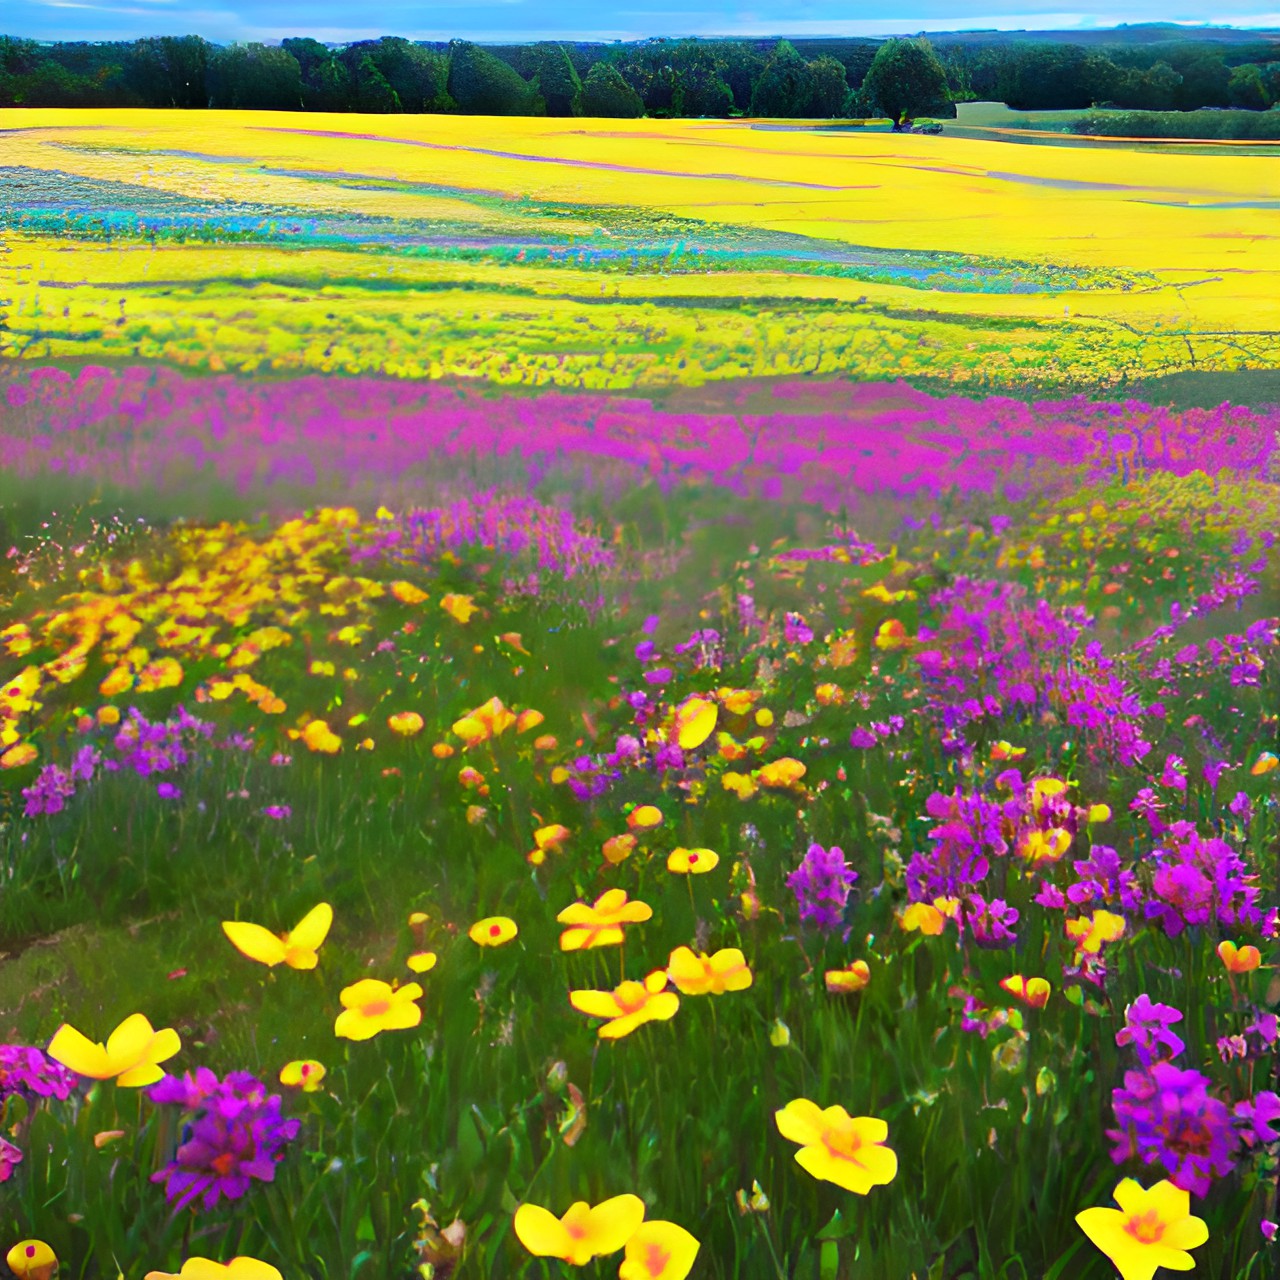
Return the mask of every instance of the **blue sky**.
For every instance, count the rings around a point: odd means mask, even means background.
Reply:
[[[1111,6],[1094,0],[1039,0],[986,0],[900,0],[899,5],[851,0],[709,0],[682,6],[670,0],[623,0],[620,7],[604,7],[595,0],[447,0],[432,4],[387,0],[374,5],[354,5],[348,0],[0,0],[0,33],[44,39],[127,39],[145,35],[197,33],[215,41],[276,40],[289,35],[310,35],[323,40],[342,41],[392,34],[424,39],[519,40],[537,38],[626,40],[655,35],[880,35],[983,28],[1036,29],[1111,26],[1121,22],[1177,21],[1280,28],[1280,0],[1221,0],[1189,6],[1182,0],[1119,0]]]

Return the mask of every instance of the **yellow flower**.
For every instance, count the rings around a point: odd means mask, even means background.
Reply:
[[[1057,862],[1064,855],[1071,845],[1072,839],[1071,833],[1065,829],[1056,827],[1045,830],[1034,829],[1029,832],[1019,846],[1018,851],[1021,856],[1034,865]]]
[[[654,1220],[643,1223],[628,1240],[625,1247],[625,1257],[619,1268],[619,1280],[684,1280],[691,1270],[700,1247],[696,1238],[684,1228],[666,1221]]]
[[[429,598],[428,594],[413,584],[402,580],[390,583],[390,590],[393,597],[402,603],[411,605],[423,603]]]
[[[28,1239],[19,1242],[10,1249],[6,1257],[9,1268],[20,1280],[48,1280],[58,1269],[58,1261],[51,1247],[41,1240]]]
[[[353,1040],[367,1040],[384,1030],[407,1029],[420,1025],[422,1014],[421,1008],[414,1002],[422,996],[424,990],[415,982],[402,987],[373,979],[363,979],[345,988],[339,996],[344,1009],[335,1022],[335,1035]]]
[[[1046,979],[1039,977],[1025,978],[1021,975],[1016,974],[1000,981],[999,986],[1033,1008],[1043,1008],[1049,999],[1052,990],[1051,985]]]
[[[434,968],[438,958],[435,952],[429,951],[419,951],[409,955],[406,962],[411,971],[419,974],[427,972]]]
[[[1000,761],[1017,759],[1026,754],[1026,748],[1013,747],[1008,741],[1000,740],[992,745],[990,755],[991,761]]]
[[[297,970],[314,969],[318,962],[318,950],[325,940],[332,924],[333,914],[330,904],[321,903],[311,910],[292,931],[277,935],[257,924],[235,921],[222,921],[223,931],[236,949],[249,958],[272,967],[282,962]]]
[[[883,650],[891,650],[907,646],[911,643],[911,638],[907,635],[904,625],[899,621],[895,619],[883,622],[879,627],[874,641],[877,647]]]
[[[281,1272],[274,1266],[251,1257],[237,1256],[225,1265],[209,1259],[196,1256],[186,1260],[179,1273],[152,1271],[147,1273],[145,1280],[283,1280]]]
[[[928,936],[936,936],[941,934],[945,927],[945,915],[935,906],[920,901],[906,907],[899,916],[900,927],[905,931],[919,931]]]
[[[571,833],[568,828],[561,824],[557,823],[544,826],[534,830],[534,841],[537,849],[543,852],[552,851],[557,851],[562,843],[570,837]]]
[[[315,719],[307,724],[301,734],[302,740],[311,751],[329,754],[337,753],[341,746],[341,739],[333,733],[325,720]]]
[[[0,755],[0,769],[9,769],[23,767],[36,759],[38,754],[37,749],[30,743],[24,743],[14,745]]]
[[[315,1092],[319,1090],[326,1073],[326,1068],[317,1060],[295,1060],[286,1064],[279,1073],[279,1080],[284,1086],[299,1087],[305,1092]]]
[[[823,1110],[810,1100],[799,1098],[774,1114],[781,1136],[801,1145],[796,1161],[812,1175],[859,1194],[866,1195],[873,1186],[888,1184],[896,1176],[898,1165],[896,1153],[884,1145],[888,1132],[886,1122],[872,1117],[850,1117],[843,1107],[834,1105]]]
[[[761,708],[754,717],[757,727],[766,728],[773,726],[774,718],[773,712],[766,708]]]
[[[662,813],[655,805],[639,805],[629,813],[626,820],[629,830],[648,830],[661,825],[664,819]]]
[[[757,788],[755,781],[748,775],[732,771],[727,771],[722,776],[721,781],[723,789],[727,791],[734,791],[740,799],[747,799],[756,792]]]
[[[563,952],[623,943],[624,937],[623,925],[646,922],[652,918],[652,908],[642,901],[628,902],[626,890],[614,888],[606,891],[592,904],[577,902],[562,910],[557,917],[557,922],[571,926],[561,934],[560,947]]]
[[[1280,759],[1274,753],[1263,751],[1251,767],[1250,772],[1252,776],[1260,776],[1269,772],[1280,766]]]
[[[860,991],[869,984],[870,972],[867,962],[863,960],[857,960],[845,968],[826,971],[824,977],[827,991],[834,993],[852,993]]]
[[[678,847],[672,851],[667,860],[667,870],[677,874],[701,874],[712,871],[718,864],[720,856],[712,850],[704,848],[689,849]]]
[[[807,774],[807,766],[794,758],[784,757],[763,766],[756,775],[761,785],[769,787],[787,787],[793,785]]]
[[[1086,820],[1088,824],[1107,821],[1112,817],[1112,812],[1109,806],[1104,803],[1098,803],[1089,806]]]
[[[1217,953],[1228,971],[1234,974],[1246,973],[1258,968],[1261,963],[1261,956],[1257,947],[1250,945],[1237,948],[1236,944],[1229,941],[1222,941],[1217,948]]]
[[[155,1083],[166,1073],[158,1064],[176,1055],[181,1050],[181,1040],[174,1029],[154,1030],[145,1016],[139,1013],[126,1018],[109,1036],[105,1045],[93,1042],[67,1023],[58,1028],[46,1051],[48,1056],[82,1076],[102,1080],[114,1078],[121,1087],[138,1087]]]
[[[422,731],[424,724],[423,717],[418,713],[411,710],[395,713],[388,717],[388,727],[394,732],[406,737],[411,737]]]
[[[633,852],[637,844],[636,836],[626,833],[608,838],[602,845],[602,854],[609,863],[616,865],[621,862]]]
[[[609,1019],[597,1030],[600,1038],[616,1039],[625,1036],[642,1024],[652,1020],[669,1020],[679,1008],[679,996],[665,990],[669,975],[664,971],[653,971],[642,981],[626,980],[611,992],[588,990],[570,991],[570,1001],[574,1008],[589,1016]]]
[[[1067,936],[1075,942],[1077,951],[1097,955],[1103,944],[1115,941],[1122,937],[1126,928],[1126,921],[1123,916],[1103,910],[1097,910],[1089,917],[1066,920],[1064,927]]]
[[[466,624],[479,607],[474,604],[472,596],[451,593],[444,596],[440,602],[442,608],[459,623]]]
[[[740,991],[752,986],[753,976],[741,950],[736,948],[721,949],[709,957],[705,952],[697,956],[690,948],[681,946],[670,954],[667,973],[682,994],[690,996],[709,994],[719,995],[729,991]]]
[[[769,1039],[772,1046],[776,1048],[783,1048],[789,1046],[791,1039],[791,1035],[788,1025],[776,1017],[770,1028]]]
[[[482,918],[470,927],[469,936],[477,945],[489,947],[501,946],[512,940],[518,934],[518,927],[512,919],[504,916]]]
[[[532,1255],[542,1257],[556,1257],[574,1266],[584,1266],[592,1259],[617,1253],[642,1225],[645,1211],[644,1202],[636,1195],[623,1194],[592,1207],[585,1201],[574,1202],[561,1219],[537,1205],[521,1204],[516,1211],[513,1224],[517,1238]]]
[[[1076,1215],[1076,1222],[1092,1242],[1112,1261],[1124,1280],[1152,1280],[1158,1267],[1184,1271],[1194,1268],[1194,1261],[1186,1251],[1204,1244],[1210,1236],[1205,1221],[1190,1214],[1190,1194],[1164,1179],[1146,1190],[1134,1179],[1125,1178],[1115,1188],[1114,1199],[1120,1208],[1098,1207],[1086,1209]]]
[[[714,730],[717,722],[719,709],[715,703],[705,698],[693,696],[686,699],[675,712],[674,724],[677,744],[683,750],[692,750],[702,745]]]
[[[517,733],[523,733],[542,724],[546,718],[542,712],[532,708],[527,708],[517,714],[515,722]]]

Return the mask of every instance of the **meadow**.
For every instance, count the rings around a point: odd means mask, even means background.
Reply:
[[[1278,194],[1266,158],[677,122],[0,110],[0,1249],[21,1280],[311,1280],[590,1275],[635,1280],[1152,1280],[1159,1268],[1264,1280],[1280,1265],[1280,1096],[1276,1084],[1280,883],[1280,405],[1256,389],[1274,385],[1280,267],[1271,220]]]

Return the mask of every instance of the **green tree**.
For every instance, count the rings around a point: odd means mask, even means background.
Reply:
[[[544,42],[534,45],[529,54],[529,62],[534,86],[543,99],[548,116],[567,117],[580,114],[581,108],[582,82],[565,49],[557,43]]]
[[[351,71],[329,46],[310,38],[290,38],[282,41],[281,47],[293,55],[299,63],[303,88],[303,106],[308,110],[331,112],[352,110],[354,91]]]
[[[834,57],[823,55],[808,63],[811,87],[810,96],[803,114],[815,118],[831,118],[841,114],[849,90],[844,65]]]
[[[749,112],[754,83],[766,65],[766,59],[755,47],[745,42],[721,42],[717,47],[720,64],[720,75],[731,90],[735,110]]]
[[[1245,109],[1262,110],[1269,106],[1271,101],[1264,83],[1261,69],[1255,64],[1244,64],[1233,69],[1230,74],[1228,89],[1231,106]]]
[[[790,42],[782,39],[777,45],[753,87],[750,108],[752,116],[779,118],[793,118],[803,116],[813,95],[812,74],[809,66]]]
[[[297,59],[285,49],[256,43],[231,45],[217,50],[209,60],[207,78],[211,106],[236,109],[271,110],[299,110],[302,105],[301,71]]]
[[[360,112],[378,114],[400,113],[403,109],[401,100],[371,54],[364,53],[356,66],[354,77],[355,97],[355,109]]]
[[[644,104],[639,95],[627,82],[617,67],[610,63],[601,61],[592,66],[583,82],[582,101],[582,115],[589,117],[612,118],[637,118],[644,115]]]
[[[1202,107],[1227,106],[1229,101],[1229,75],[1221,50],[1211,46],[1193,45],[1185,49],[1173,48],[1167,55],[1169,64],[1182,78],[1174,93],[1174,107],[1179,110],[1194,110]]]
[[[200,36],[142,38],[134,42],[125,56],[122,71],[126,81],[147,106],[185,108],[190,109],[207,107],[209,103],[207,77],[210,58],[218,51]]]
[[[895,130],[919,115],[955,109],[950,107],[945,71],[931,44],[924,39],[889,39],[879,48],[863,82],[863,89],[880,114],[893,120]]]
[[[452,41],[450,47],[447,91],[461,112],[468,114],[495,115],[541,115],[542,101],[536,92],[513,68],[473,43],[464,41]]]
[[[385,97],[380,87],[361,68],[366,57],[396,97],[400,106],[392,109],[413,113],[433,112],[452,108],[452,102],[447,95],[448,61],[443,55],[400,37],[384,37],[378,40],[355,42],[343,51],[342,58],[360,93]]]

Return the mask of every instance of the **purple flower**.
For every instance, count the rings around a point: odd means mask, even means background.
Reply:
[[[1229,811],[1235,816],[1246,826],[1251,822],[1254,813],[1252,801],[1248,794],[1239,790],[1228,806]]]
[[[784,640],[787,645],[806,644],[813,641],[814,633],[807,625],[803,617],[796,613],[789,612],[785,615],[784,628]]]
[[[1166,1062],[1156,1062],[1148,1072],[1126,1072],[1124,1088],[1113,1090],[1113,1107],[1119,1129],[1106,1131],[1113,1144],[1112,1159],[1117,1165],[1134,1158],[1146,1165],[1161,1164],[1174,1185],[1200,1196],[1207,1195],[1212,1177],[1226,1175],[1234,1167],[1240,1140],[1226,1104],[1208,1094],[1209,1078],[1195,1070],[1182,1070]]]
[[[291,817],[292,811],[291,807],[287,805],[272,805],[264,807],[261,811],[262,816],[277,820],[284,820]]]
[[[1115,1039],[1118,1046],[1132,1045],[1143,1067],[1149,1067],[1157,1061],[1164,1061],[1181,1053],[1185,1048],[1185,1043],[1168,1028],[1183,1019],[1182,1012],[1171,1006],[1154,1002],[1144,993],[1126,1008],[1126,1025],[1116,1035]]]
[[[875,733],[859,725],[852,732],[850,738],[851,747],[862,749],[870,749],[876,745],[878,740]]]
[[[1270,1091],[1262,1091],[1253,1099],[1240,1102],[1233,1109],[1234,1116],[1245,1123],[1240,1128],[1241,1136],[1246,1146],[1263,1145],[1277,1141],[1280,1136],[1271,1126],[1280,1120],[1280,1097]]]
[[[10,1095],[20,1095],[31,1101],[37,1097],[55,1097],[61,1100],[68,1099],[79,1078],[66,1068],[49,1058],[39,1048],[15,1044],[1,1044],[0,1049],[0,1108]]]
[[[814,924],[825,932],[840,927],[851,887],[857,879],[857,874],[847,863],[842,850],[834,845],[829,851],[816,843],[810,845],[800,866],[787,877],[786,883],[794,892],[799,905],[801,922]]]
[[[176,1211],[199,1200],[205,1209],[213,1209],[221,1199],[239,1199],[247,1193],[253,1180],[273,1182],[276,1166],[283,1157],[285,1145],[298,1136],[300,1121],[282,1118],[282,1097],[268,1094],[266,1086],[249,1073],[233,1071],[222,1081],[204,1067],[180,1080],[166,1075],[148,1093],[153,1103],[179,1105],[189,1117],[181,1142],[168,1165],[151,1176],[154,1182],[164,1182],[166,1195]]]
[[[66,800],[75,794],[76,789],[72,774],[56,764],[50,764],[41,769],[34,783],[21,791],[25,801],[24,816],[31,817],[56,814],[65,808]]]
[[[968,909],[965,913],[965,924],[972,932],[976,944],[986,949],[999,949],[1011,946],[1017,941],[1013,928],[1019,918],[1019,912],[999,898],[988,902],[980,895],[975,893],[967,896]]]
[[[156,791],[157,796],[162,799],[176,800],[181,798],[182,794],[182,790],[174,784],[166,781],[157,784]]]

